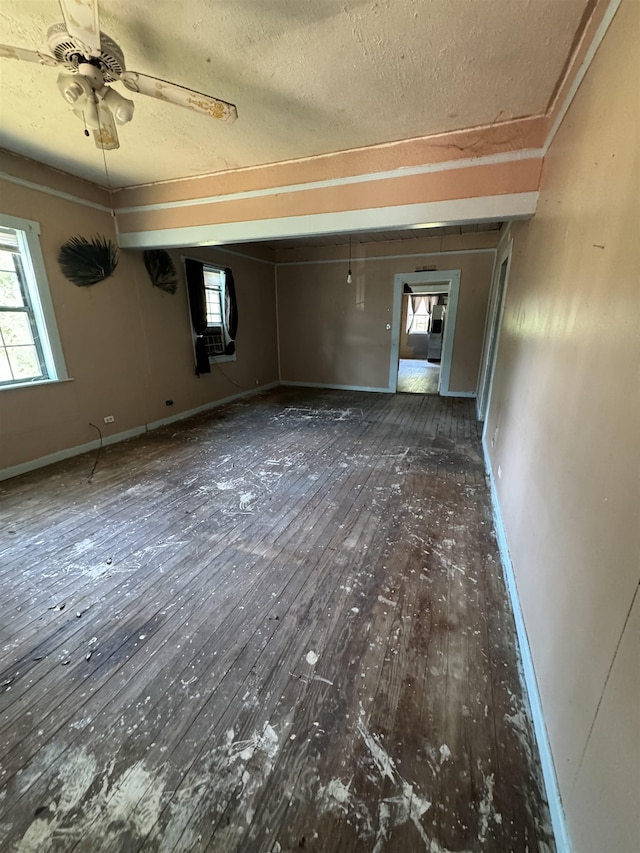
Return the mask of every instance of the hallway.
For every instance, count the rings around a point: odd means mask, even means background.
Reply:
[[[0,484],[5,536],[0,546],[5,612],[0,628],[0,848],[7,851],[203,851],[364,853],[555,850],[527,706],[519,680],[515,632],[497,552],[473,401],[449,398],[281,388],[102,449],[92,481],[88,482],[96,454],[87,454]]]

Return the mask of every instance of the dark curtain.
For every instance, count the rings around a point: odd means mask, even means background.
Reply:
[[[200,376],[203,373],[210,373],[211,371],[206,345],[203,335],[207,326],[205,293],[204,286],[203,263],[190,259],[185,259],[185,268],[192,324],[193,329],[197,336],[195,345],[196,365],[196,375]]]
[[[232,270],[229,268],[225,268],[225,324],[231,341],[226,345],[225,354],[230,355],[235,352],[235,339],[237,331],[238,321],[238,316],[235,286]]]

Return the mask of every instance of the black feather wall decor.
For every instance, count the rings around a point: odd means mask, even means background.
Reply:
[[[65,277],[73,283],[80,287],[89,286],[99,282],[113,274],[118,262],[118,252],[116,246],[109,240],[99,235],[95,235],[91,240],[81,237],[74,237],[70,239],[61,247],[58,257],[58,262]]]
[[[153,286],[155,286],[170,294],[176,293],[178,283],[176,270],[173,262],[169,254],[165,250],[157,249],[144,251],[144,262]]]

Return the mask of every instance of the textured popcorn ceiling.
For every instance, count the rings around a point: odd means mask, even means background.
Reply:
[[[294,159],[544,113],[561,76],[590,0],[324,0],[118,0],[102,0],[100,27],[121,45],[128,69],[164,78],[237,104],[240,119],[231,126],[151,98],[132,94],[137,108],[132,123],[120,129],[121,149],[105,153],[113,187],[177,178]],[[3,58],[0,62],[0,146],[101,183],[106,183],[102,157],[56,89],[57,70]],[[49,24],[63,20],[56,0],[23,0],[0,5],[0,42],[48,52],[45,35]]]

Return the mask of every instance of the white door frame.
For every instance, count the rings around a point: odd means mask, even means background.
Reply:
[[[457,270],[443,270],[445,271],[427,272],[399,273],[394,275],[394,290],[393,295],[391,348],[389,378],[389,391],[394,394],[397,390],[400,336],[401,332],[402,301],[405,284],[410,286],[413,293],[447,293],[449,297],[446,314],[440,371],[439,394],[445,396],[461,396],[455,392],[451,392],[449,387],[461,271]]]
[[[489,301],[481,362],[481,369],[478,385],[478,393],[476,405],[477,419],[484,422],[488,410],[498,352],[498,348],[512,256],[513,239],[508,231],[506,238],[499,247],[497,252]],[[505,275],[501,282],[501,273],[505,265]]]

